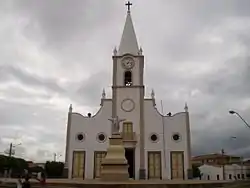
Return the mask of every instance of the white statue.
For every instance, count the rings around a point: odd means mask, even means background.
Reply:
[[[119,119],[117,115],[115,118],[107,119],[111,121],[112,125],[112,134],[119,133],[120,127],[119,123],[126,120],[127,119]]]

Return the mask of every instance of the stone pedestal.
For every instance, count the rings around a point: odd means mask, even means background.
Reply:
[[[187,172],[188,179],[193,179],[193,170],[192,169],[188,169]]]
[[[63,178],[68,178],[68,168],[67,167],[63,169]]]
[[[139,169],[139,179],[141,180],[145,180],[146,178],[146,170],[144,169]]]
[[[119,133],[115,134],[112,134],[111,138],[109,138],[109,147],[108,147],[106,156],[103,160],[102,163],[101,176],[101,180],[108,181],[124,181],[129,179],[128,168],[127,159],[126,161],[125,155],[125,151],[121,135]]]

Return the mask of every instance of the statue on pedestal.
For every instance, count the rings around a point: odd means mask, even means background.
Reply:
[[[112,126],[111,124],[112,128],[111,127],[112,131],[112,134],[116,134],[119,133],[120,129],[120,122],[122,122],[126,120],[127,119],[119,119],[117,115],[115,118],[108,119],[110,122],[111,120]]]
[[[120,134],[120,127],[119,123],[123,121],[125,121],[125,119],[119,119],[118,116],[117,116],[107,120],[111,121],[112,125],[111,130],[112,128],[112,134],[110,138],[109,139],[109,146],[107,149],[107,153],[101,164],[102,165],[101,174],[101,179],[107,181],[115,181],[113,180],[120,181],[125,181],[129,179],[128,168],[127,160],[125,156],[125,150],[123,144],[122,136]]]

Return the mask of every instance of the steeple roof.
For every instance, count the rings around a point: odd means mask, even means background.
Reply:
[[[118,52],[118,55],[122,55],[128,53],[135,55],[138,55],[139,49],[135,32],[131,16],[130,10],[128,10],[125,24],[121,40]]]

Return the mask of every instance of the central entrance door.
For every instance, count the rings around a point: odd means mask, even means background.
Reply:
[[[125,148],[125,156],[128,162],[129,168],[128,166],[129,178],[133,178],[134,180],[135,176],[135,154],[134,150],[135,152],[134,148]]]

